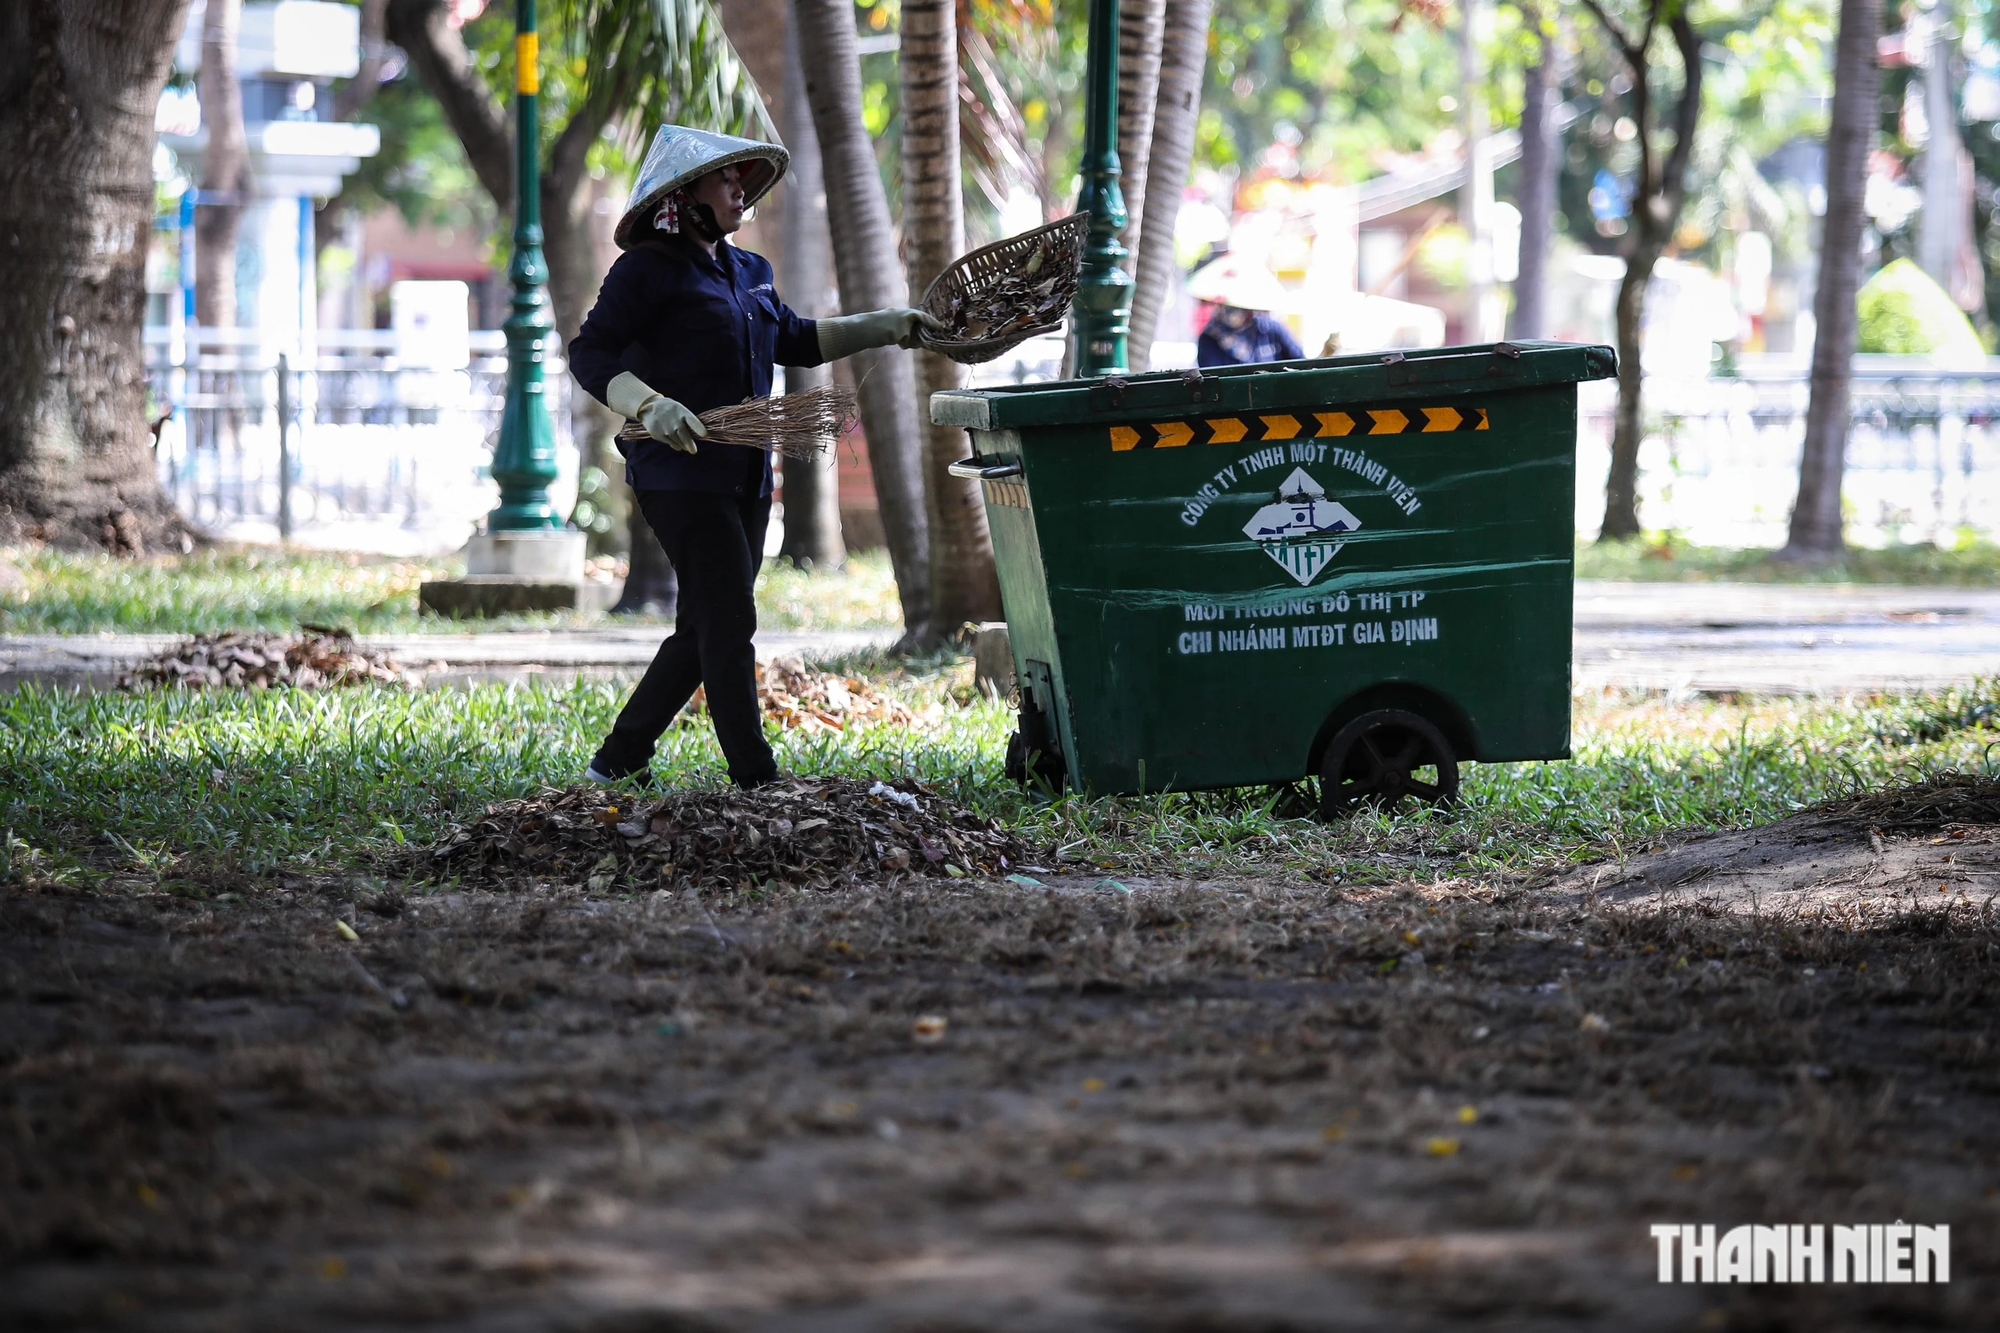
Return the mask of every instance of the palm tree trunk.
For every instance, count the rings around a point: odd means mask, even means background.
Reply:
[[[782,291],[789,306],[805,317],[816,318],[838,309],[833,291],[824,174],[817,138],[806,103],[803,72],[795,26],[788,22],[780,109],[785,141],[792,154],[792,168],[784,187]],[[781,554],[805,569],[835,570],[846,562],[839,507],[838,448],[810,460],[784,458],[784,525]],[[791,393],[828,384],[832,378],[828,366],[786,368],[787,388]]]
[[[236,259],[247,181],[247,143],[237,62],[242,0],[209,0],[203,13],[199,97],[208,139],[201,190],[206,200],[197,210],[196,247],[196,317],[207,328],[234,328],[238,322],[236,291]]]
[[[1174,229],[1192,160],[1205,66],[1212,0],[1165,0],[1160,64],[1146,189],[1135,261],[1135,290],[1128,342],[1128,361],[1136,373],[1150,365],[1150,351],[1175,266]]]
[[[1139,240],[1143,233],[1143,213],[1157,105],[1166,0],[1121,0],[1120,9],[1118,84],[1119,111],[1118,150],[1121,168],[1121,189],[1129,220],[1122,239],[1135,268]]]
[[[186,8],[186,0],[13,0],[0,7],[0,232],[5,280],[0,282],[0,544],[31,539],[132,551],[184,539],[186,531],[156,481],[147,421],[141,336],[145,297],[144,268],[154,206],[154,114]]]
[[[1526,25],[1539,33],[1539,54],[1524,70],[1517,208],[1521,219],[1518,264],[1509,334],[1514,339],[1541,339],[1545,332],[1546,273],[1555,212],[1557,179],[1561,151],[1554,113],[1559,94],[1556,45],[1552,37],[1542,30],[1543,17],[1539,5],[1524,2],[1520,7]]]
[[[960,175],[957,44],[954,0],[902,0],[900,62],[905,243],[911,294],[921,292],[965,250]],[[997,577],[980,483],[949,475],[948,465],[969,453],[966,431],[929,422],[930,395],[961,388],[966,380],[961,366],[935,352],[917,353],[918,401],[923,420],[923,466],[930,544],[930,618],[923,640],[934,645],[953,636],[964,623],[998,619],[1001,614]]]
[[[1816,332],[1798,492],[1782,557],[1800,561],[1823,561],[1838,557],[1844,547],[1841,496],[1850,405],[1851,368],[1857,333],[1857,304],[1867,163],[1879,130],[1876,110],[1880,79],[1876,49],[1882,21],[1882,0],[1842,0],[1836,54],[1835,84],[1827,149],[1827,196],[1815,306]]]
[[[843,311],[851,313],[907,303],[885,191],[864,118],[852,4],[845,0],[793,0],[801,49],[814,54],[805,64],[806,91],[824,163],[835,263]],[[862,415],[877,496],[908,631],[921,635],[930,620],[929,555],[916,379],[911,357],[897,348],[882,348],[857,356]]]

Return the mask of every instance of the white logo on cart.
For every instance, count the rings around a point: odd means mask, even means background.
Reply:
[[[1356,530],[1362,525],[1352,512],[1338,502],[1328,499],[1324,488],[1301,468],[1295,468],[1280,488],[1276,501],[1257,510],[1243,530],[1254,540],[1301,585],[1310,585],[1346,543],[1327,539]]]

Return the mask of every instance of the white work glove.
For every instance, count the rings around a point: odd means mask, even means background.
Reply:
[[[707,435],[698,416],[679,402],[660,394],[630,372],[622,372],[607,385],[605,403],[613,410],[642,424],[651,437],[678,451],[691,454],[697,451],[697,440]]]
[[[911,308],[889,308],[834,318],[823,318],[816,321],[817,340],[822,360],[833,361],[861,351],[893,344],[907,349],[918,347],[921,332],[927,329],[936,335],[946,331],[943,322],[926,312]]]

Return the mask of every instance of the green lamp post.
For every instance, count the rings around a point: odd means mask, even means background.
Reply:
[[[1079,377],[1118,375],[1127,371],[1127,340],[1132,299],[1132,279],[1122,266],[1128,255],[1119,238],[1128,221],[1120,183],[1122,169],[1117,150],[1119,0],[1092,0],[1089,13],[1086,100],[1086,131],[1079,210],[1092,216],[1075,309],[1077,325],[1077,373]]]
[[[557,477],[555,433],[545,394],[545,365],[548,343],[554,328],[545,288],[548,272],[542,249],[543,235],[539,218],[539,51],[536,0],[517,0],[516,158],[513,247],[509,276],[513,289],[510,315],[504,326],[508,352],[508,371],[503,416],[491,468],[502,498],[487,520],[490,532],[520,532],[563,528],[564,520],[551,503],[547,488]]]

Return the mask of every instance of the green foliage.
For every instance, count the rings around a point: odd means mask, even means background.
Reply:
[[[235,630],[292,631],[302,622],[340,626],[363,633],[464,632],[470,625],[418,615],[417,594],[424,579],[456,577],[462,571],[454,559],[403,560],[336,553],[280,552],[250,548],[141,559],[39,550],[7,553],[24,578],[24,588],[11,597],[0,595],[0,633],[208,633]],[[901,621],[894,583],[883,552],[853,555],[841,575],[807,574],[777,563],[767,564],[758,583],[760,624],[773,629],[895,628]],[[481,622],[481,629],[583,624],[575,615],[542,614]]]
[[[1645,542],[1581,543],[1576,549],[1576,573],[1579,578],[1652,581],[1726,581],[1988,586],[2000,584],[2000,548],[1967,532],[1958,545],[1948,550],[1930,545],[1893,546],[1882,549],[1850,548],[1837,563],[1814,567],[1773,563],[1770,550],[1691,546],[1673,534],[1650,534]]]
[[[1770,234],[1780,254],[1800,259],[1809,245],[1809,209],[1797,192],[1775,189],[1759,174],[1757,162],[1793,139],[1823,135],[1831,86],[1832,6],[1823,0],[1716,0],[1693,8],[1692,19],[1704,39],[1703,104],[1675,248],[1681,255],[1711,263],[1727,262],[1734,233],[1753,228]],[[1568,230],[1604,253],[1621,246],[1622,223],[1598,224],[1586,199],[1601,170],[1630,185],[1640,165],[1632,84],[1621,57],[1596,19],[1585,16],[1576,23],[1577,59],[1565,96],[1580,114],[1568,134],[1559,197]],[[1682,87],[1683,74],[1668,42],[1656,37],[1649,77],[1655,108],[1653,128],[1659,154],[1671,150],[1672,138],[1658,125]],[[1628,36],[1642,31],[1646,3],[1607,5]]]
[[[445,121],[437,103],[409,73],[381,86],[360,114],[381,130],[381,150],[375,157],[362,159],[360,169],[346,179],[336,205],[352,208],[365,215],[393,206],[412,228],[431,226],[495,233],[498,213],[480,185],[459,141]]]
[[[1296,142],[1304,170],[1329,170],[1339,179],[1358,181],[1380,173],[1384,154],[1417,152],[1455,121],[1458,80],[1457,40],[1441,9],[1393,0],[1224,0],[1215,7],[1198,145],[1199,160],[1208,166],[1249,168],[1274,140]]]
[[[767,140],[778,138],[756,85],[728,41],[712,0],[542,0],[538,20],[542,36],[541,99],[543,146],[545,153],[580,109],[609,107],[612,131],[593,152],[593,165],[616,172],[630,172],[658,124],[676,122]],[[515,80],[514,16],[509,6],[490,5],[483,15],[465,26],[464,35],[496,96],[509,101]]]
[[[1582,698],[1572,762],[1468,766],[1461,810],[1364,816],[1337,824],[1283,817],[1273,794],[1255,789],[1148,797],[1042,800],[1005,781],[1000,768],[1012,712],[971,692],[968,664],[950,659],[876,674],[879,685],[919,709],[917,725],[862,725],[820,736],[769,729],[781,763],[790,771],[869,777],[910,776],[1084,864],[1179,876],[1271,871],[1353,881],[1379,878],[1385,856],[1415,874],[1547,866],[1611,851],[1673,830],[1740,826],[1779,818],[1815,801],[1933,769],[1982,767],[1996,692],[1986,685],[1938,698],[1853,703],[1666,704]],[[230,874],[318,876],[379,870],[404,848],[429,842],[491,801],[573,781],[620,705],[624,687],[601,682],[556,689],[491,687],[425,692],[378,687],[322,692],[83,694],[26,688],[0,698],[0,872],[41,878],[139,872],[181,892],[207,893]],[[723,764],[705,718],[684,716],[663,737],[654,770],[675,785],[719,785]]]
[[[1966,316],[1943,289],[1908,258],[1893,261],[1873,275],[1858,291],[1859,323],[1856,351],[1906,356],[1927,355],[1976,360],[1984,357],[1984,348]]]

